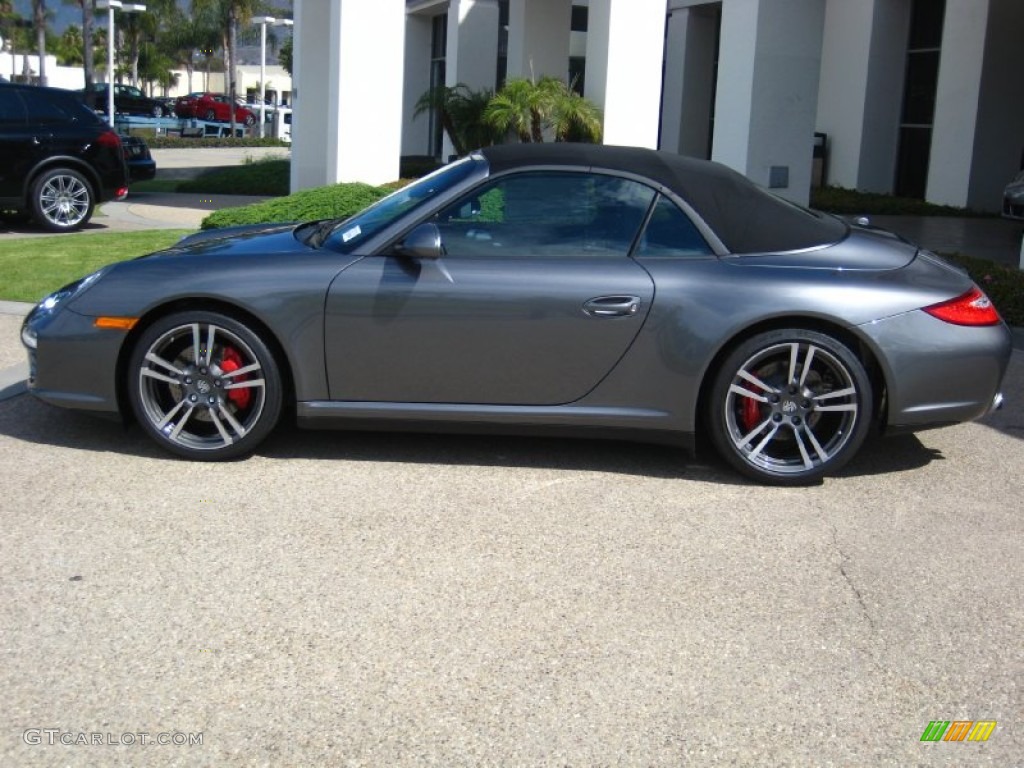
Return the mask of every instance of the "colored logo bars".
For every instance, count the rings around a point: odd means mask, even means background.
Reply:
[[[983,742],[988,740],[997,725],[997,721],[930,721],[919,741],[931,742],[944,741],[954,741],[958,742],[969,741]]]

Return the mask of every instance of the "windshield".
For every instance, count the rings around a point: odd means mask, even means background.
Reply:
[[[442,168],[388,195],[352,217],[334,223],[329,236],[330,240],[329,247],[344,253],[352,252],[356,247],[382,230],[398,218],[428,202],[465,179],[477,169],[482,161],[478,158],[466,157]]]

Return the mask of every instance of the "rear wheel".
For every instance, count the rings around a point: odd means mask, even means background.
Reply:
[[[145,330],[133,351],[128,372],[128,390],[135,415],[149,435],[165,449],[194,460],[222,460],[249,454],[269,434],[278,420],[282,403],[282,384],[277,364],[267,346],[257,333],[233,318],[214,312],[195,311],[175,314],[161,319]]]
[[[92,189],[86,178],[76,171],[66,168],[53,168],[42,173],[33,183],[30,200],[33,216],[41,227],[49,231],[56,232],[74,231],[82,227],[92,215],[94,204]]]
[[[212,109],[207,109],[204,115],[204,119],[211,122],[216,120],[216,112]]]
[[[707,416],[712,440],[723,457],[743,474],[765,483],[780,485],[802,485],[812,483],[840,468],[856,453],[867,435],[873,410],[872,388],[863,365],[845,345],[826,334],[792,328],[760,334],[744,342],[729,355],[715,377]]]

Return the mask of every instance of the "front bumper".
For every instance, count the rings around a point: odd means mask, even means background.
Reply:
[[[126,337],[124,331],[95,328],[93,319],[64,308],[50,316],[34,311],[26,318],[22,333],[24,342],[26,330],[30,328],[35,335],[35,350],[26,344],[29,363],[28,391],[42,400],[57,406],[86,410],[114,413],[119,411],[116,382],[118,358]]]

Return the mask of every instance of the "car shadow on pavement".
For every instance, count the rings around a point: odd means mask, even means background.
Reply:
[[[255,455],[270,459],[343,460],[348,461],[579,470],[665,479],[691,479],[730,485],[755,485],[733,471],[708,448],[700,448],[695,456],[679,448],[614,440],[407,433],[303,430],[285,421],[259,448]],[[159,449],[138,426],[47,405],[25,394],[0,404],[0,436],[37,444],[95,453],[110,453],[168,462],[183,461]],[[870,441],[839,476],[850,477],[911,471],[943,458],[940,451],[927,448],[912,434]]]

